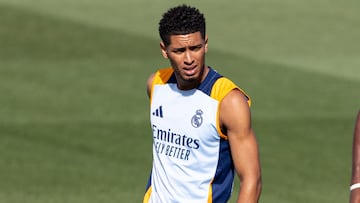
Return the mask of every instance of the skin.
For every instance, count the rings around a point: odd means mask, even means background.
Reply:
[[[232,156],[236,172],[241,182],[241,187],[238,193],[237,203],[255,203],[259,201],[261,190],[261,174],[257,140],[251,126],[251,119],[250,110],[245,96],[238,90],[232,90],[222,101],[219,108],[219,117],[220,125],[224,132],[228,137]],[[204,80],[210,69],[205,64],[205,55],[208,50],[208,37],[202,38],[200,32],[196,32],[191,34],[179,35],[172,35],[170,38],[170,45],[166,47],[161,41],[160,45],[161,51],[164,58],[169,60],[174,70],[175,75],[178,82],[177,87],[182,90],[187,90],[195,88]],[[148,95],[150,95],[151,85],[154,75],[151,75],[147,82],[147,89]]]
[[[354,133],[353,138],[353,142],[352,161],[352,170],[351,185],[353,184],[360,183],[360,110],[357,115],[357,120],[356,118]],[[350,193],[350,203],[360,203],[360,188],[359,188],[352,190]]]
[[[182,90],[187,90],[192,89],[198,86],[206,76],[209,70],[207,66],[204,65],[205,59],[205,53],[207,53],[208,47],[208,41],[207,36],[204,41],[201,36],[200,32],[183,35],[172,35],[170,38],[171,43],[167,48],[161,41],[160,46],[163,57],[169,60],[174,70],[176,78],[178,82],[178,88]]]

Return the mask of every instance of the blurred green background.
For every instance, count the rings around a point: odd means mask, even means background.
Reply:
[[[145,90],[146,78],[158,68],[169,66],[160,53],[157,26],[162,13],[172,6],[187,2],[198,7],[206,15],[209,40],[208,64],[233,80],[253,98],[252,112],[253,124],[259,142],[263,176],[263,188],[261,203],[312,203],[347,202],[349,194],[352,138],[356,113],[360,108],[360,48],[359,44],[360,28],[359,1],[293,0],[194,1],[96,0],[0,0],[0,197],[0,203],[60,203],[141,202],[151,167],[151,131],[149,127],[149,105]],[[235,191],[240,186],[236,180]]]

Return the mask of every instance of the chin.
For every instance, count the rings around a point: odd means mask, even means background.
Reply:
[[[190,82],[191,81],[197,81],[199,77],[196,73],[195,75],[189,75],[191,76],[187,75],[184,77],[182,78],[185,80]]]

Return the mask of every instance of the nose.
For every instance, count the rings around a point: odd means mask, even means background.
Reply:
[[[190,51],[186,51],[185,54],[184,63],[187,65],[189,65],[193,63],[194,61],[192,55]]]

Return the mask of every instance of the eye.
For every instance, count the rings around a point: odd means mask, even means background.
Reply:
[[[202,45],[200,45],[196,46],[190,47],[190,50],[193,51],[197,51],[201,49],[202,47]]]
[[[178,54],[182,54],[181,53],[185,52],[185,48],[181,48],[177,49],[175,49],[171,52]]]

